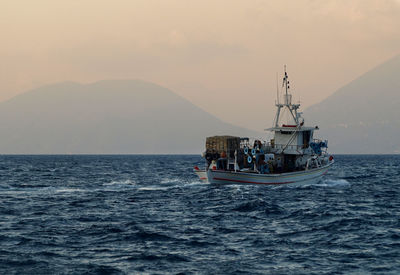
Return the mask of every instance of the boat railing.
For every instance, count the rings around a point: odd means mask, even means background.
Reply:
[[[277,144],[273,142],[265,142],[262,144],[262,148],[266,153],[269,152],[276,152],[277,150],[294,151],[299,151],[303,150],[309,146],[299,145],[293,145],[281,144]],[[249,143],[245,144],[241,144],[240,148],[243,149],[246,147],[250,150],[253,148]]]
[[[299,151],[304,149],[304,146],[302,145],[295,145],[279,144],[267,142],[263,145],[264,151],[270,152],[274,151],[281,150]]]

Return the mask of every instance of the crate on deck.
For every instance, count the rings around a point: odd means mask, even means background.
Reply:
[[[220,154],[224,151],[225,152],[226,152],[228,157],[230,158],[234,158],[234,156],[235,150],[239,150],[240,148],[240,137],[230,136],[213,136],[211,137],[207,137],[206,140],[206,151],[211,152],[214,150]]]

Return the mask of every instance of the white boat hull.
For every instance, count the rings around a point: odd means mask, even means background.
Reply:
[[[294,184],[312,184],[317,183],[321,180],[323,175],[327,172],[329,168],[333,163],[333,161],[328,164],[324,166],[307,170],[277,174],[263,174],[234,171],[213,170],[209,169],[207,172],[207,177],[209,182],[213,184],[258,184],[271,185]]]
[[[194,171],[201,181],[203,181],[207,182],[207,174],[206,170],[202,170],[200,169],[196,166],[194,169]]]

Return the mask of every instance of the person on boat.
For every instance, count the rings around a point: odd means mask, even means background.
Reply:
[[[269,168],[269,172],[272,173],[274,172],[273,161],[272,157],[271,159],[270,157],[267,162],[268,168]]]
[[[260,149],[262,148],[262,144],[260,140],[256,140],[255,139],[253,148]]]
[[[261,174],[265,174],[270,172],[269,168],[268,163],[265,162],[265,155],[262,153],[258,153],[256,156],[257,169]]]
[[[210,165],[213,159],[213,155],[211,151],[209,150],[207,150],[205,156],[206,162],[207,160],[207,165],[206,169],[208,170],[208,167],[210,167]]]
[[[241,149],[240,151],[239,149],[237,157],[237,162],[239,169],[243,169],[244,165],[244,153]]]
[[[282,168],[282,162],[281,157],[278,157],[276,160],[276,172],[281,173],[283,169]]]
[[[255,158],[255,162],[258,170],[258,165],[259,165],[261,154],[259,149],[257,149],[256,151]]]
[[[214,148],[212,151],[212,160],[218,160],[220,156],[216,150]]]
[[[222,170],[226,170],[227,168],[227,156],[225,151],[222,151],[221,156],[220,154],[220,158],[218,158],[217,163],[217,169]]]

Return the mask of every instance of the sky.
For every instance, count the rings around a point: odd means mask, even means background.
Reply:
[[[107,0],[0,0],[0,102],[16,95],[47,84],[63,81],[72,81],[87,83],[105,79],[142,79],[164,86],[225,121],[256,130],[261,130],[272,125],[276,99],[277,73],[280,87],[283,67],[286,63],[295,100],[302,103],[303,108],[319,102],[360,75],[400,53],[400,0],[281,0],[277,1],[247,0]]]

